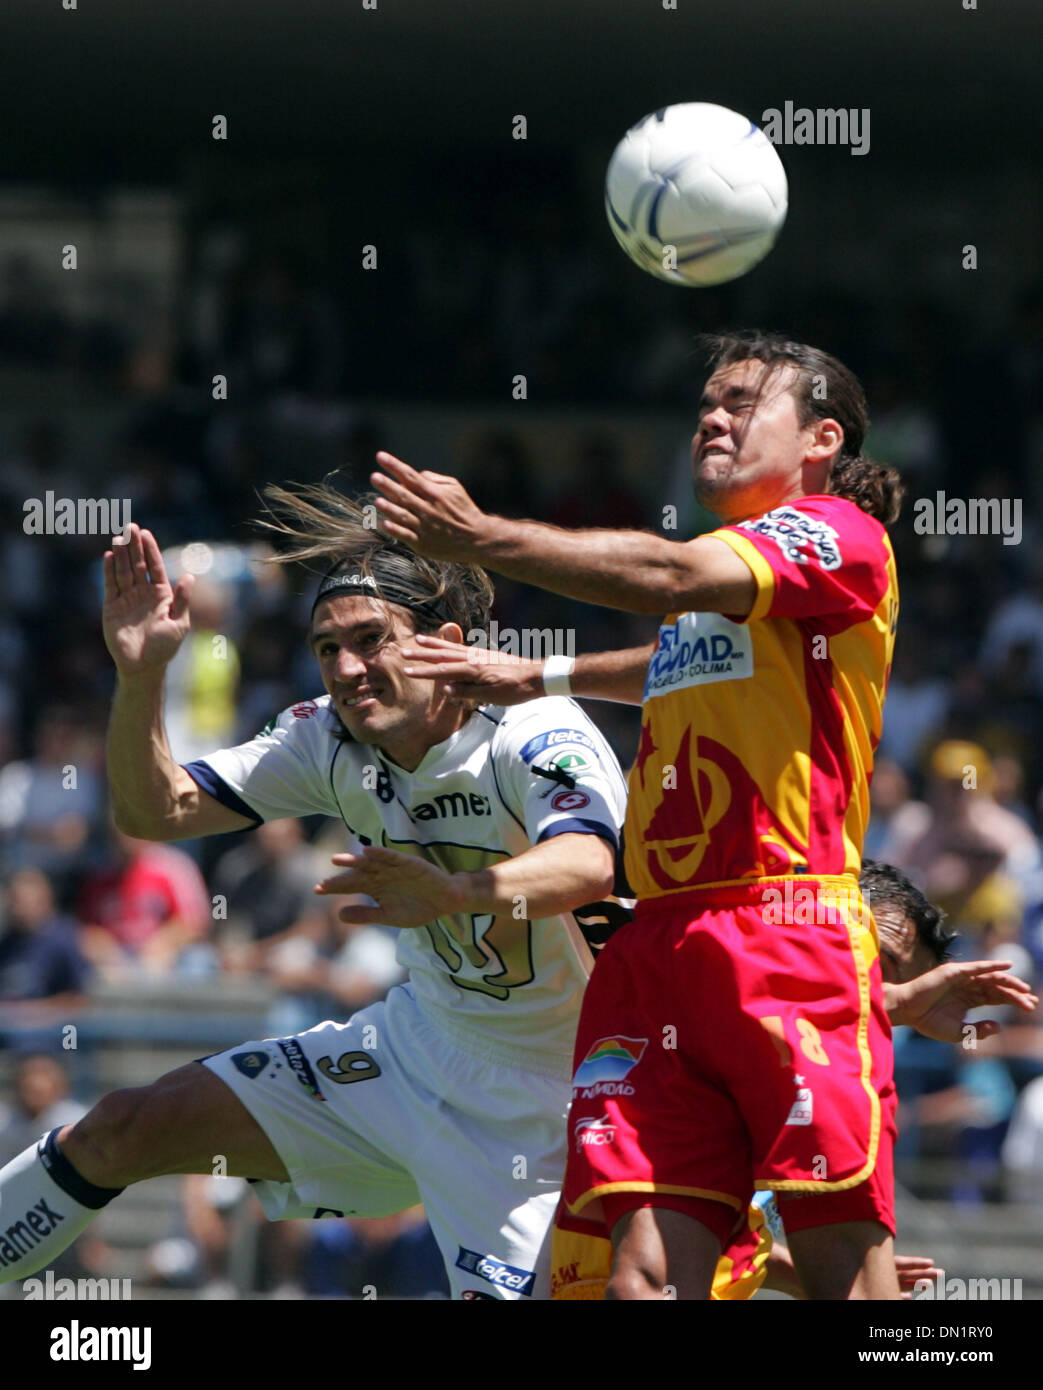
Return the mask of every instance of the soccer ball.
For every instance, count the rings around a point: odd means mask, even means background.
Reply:
[[[754,267],[773,246],[787,213],[787,180],[781,160],[767,136],[747,118],[722,106],[705,103],[686,103],[659,109],[633,126],[617,146],[608,165],[605,188],[606,212],[615,237],[636,265],[660,279],[687,286],[709,286],[735,279]]]

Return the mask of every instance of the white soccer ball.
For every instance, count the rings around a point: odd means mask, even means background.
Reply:
[[[787,181],[782,162],[768,137],[746,117],[713,103],[685,103],[657,110],[633,126],[615,149],[607,170],[605,189],[606,212],[615,237],[634,263],[658,278],[680,285],[709,287],[744,275],[768,253],[781,230],[787,211]]]

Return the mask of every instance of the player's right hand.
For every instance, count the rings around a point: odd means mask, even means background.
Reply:
[[[138,675],[163,669],[173,657],[190,628],[189,597],[194,576],[184,575],[174,589],[169,582],[158,544],[151,532],[131,523],[126,534],[113,538],[113,548],[104,555],[104,584],[103,629],[107,647],[121,675]]]
[[[494,649],[455,643],[426,634],[417,634],[403,653],[406,675],[449,682],[446,688],[450,697],[465,704],[484,704],[513,705],[544,696],[542,662]]]
[[[931,1257],[919,1256],[907,1256],[895,1254],[895,1261],[900,1291],[900,1295],[903,1300],[911,1300],[917,1291],[917,1283],[925,1280],[932,1286],[936,1279],[945,1277],[944,1270],[937,1266]]]
[[[892,1026],[911,1026],[923,1035],[939,1041],[972,1046],[1000,1032],[1001,1026],[997,1020],[987,1019],[969,1023],[965,1021],[966,1011],[983,1006],[1012,1006],[1029,1014],[1037,1008],[1040,1000],[1027,983],[1010,973],[1010,960],[949,961],[905,983],[886,987],[887,1007]]]

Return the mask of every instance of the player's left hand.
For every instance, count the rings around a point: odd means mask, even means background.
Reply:
[[[441,915],[460,910],[460,893],[454,878],[433,863],[390,849],[367,847],[362,854],[343,853],[332,856],[332,862],[345,870],[322,881],[315,888],[317,894],[363,894],[373,899],[376,906],[350,906],[340,909],[338,915],[344,923],[354,925],[379,924],[404,929],[421,927],[433,922]]]
[[[909,982],[889,987],[893,1002],[889,1010],[892,1024],[911,1026],[924,1035],[943,1042],[962,1043],[970,1038],[971,1028],[976,1041],[998,1034],[1001,1024],[989,1019],[971,1024],[964,1021],[968,1010],[986,1005],[1012,1005],[1028,1013],[1037,1008],[1038,998],[1024,981],[1008,973],[1012,963],[1008,961],[947,962]]]
[[[386,473],[375,472],[371,476],[372,484],[385,496],[376,500],[383,531],[395,539],[405,542],[418,552],[432,559],[470,563],[479,561],[478,543],[497,519],[483,514],[457,479],[429,471],[418,472],[389,453],[379,452],[376,459]]]

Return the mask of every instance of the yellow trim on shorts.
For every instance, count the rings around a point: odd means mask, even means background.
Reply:
[[[855,930],[862,937],[868,935],[876,951],[875,926],[870,930],[845,920],[858,982],[860,1007],[856,1038],[861,1064],[860,1081],[869,1099],[871,1116],[869,1144],[866,1162],[856,1175],[844,1180],[833,1182],[798,1180],[777,1180],[755,1181],[753,1186],[758,1190],[793,1191],[826,1193],[848,1190],[866,1181],[874,1172],[879,1144],[881,1120],[880,1099],[871,1081],[872,1056],[868,1040],[869,1017],[871,1009],[869,975],[869,964],[861,940],[856,939]]]
[[[669,1195],[689,1196],[721,1202],[739,1211],[743,1210],[747,1204],[731,1194],[708,1189],[626,1180],[603,1185],[587,1191],[573,1204],[565,1203],[571,1215],[578,1216],[587,1205],[603,1196],[619,1192],[654,1192]]]

